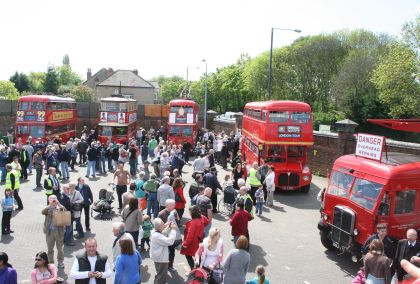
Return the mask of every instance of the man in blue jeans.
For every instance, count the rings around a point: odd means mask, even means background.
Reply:
[[[143,186],[143,190],[146,192],[147,198],[147,215],[151,217],[151,210],[153,210],[153,215],[155,219],[158,215],[159,211],[158,209],[157,190],[159,186],[159,182],[155,174],[152,174],[149,180],[146,181]]]
[[[98,153],[96,147],[95,149],[94,144],[93,142],[87,153],[88,162],[87,169],[86,177],[89,178],[90,172],[91,168],[92,170],[92,175],[95,179],[96,175],[96,161]]]
[[[71,211],[71,205],[70,200],[68,196],[69,187],[68,184],[64,184],[62,188],[63,190],[60,195],[59,193],[58,199],[61,205],[65,207],[67,211]],[[68,246],[74,246],[73,237],[72,232],[73,234],[73,227],[71,223],[70,225],[66,226],[64,236],[64,244]]]

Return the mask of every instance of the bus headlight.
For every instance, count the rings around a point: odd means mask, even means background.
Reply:
[[[304,174],[303,179],[304,181],[308,181],[309,180],[309,176],[305,175]]]
[[[324,213],[323,218],[326,222],[328,220],[328,216],[329,215],[325,214]]]
[[[359,232],[358,233],[357,227],[356,230],[355,228],[353,232],[354,236],[358,236]]]

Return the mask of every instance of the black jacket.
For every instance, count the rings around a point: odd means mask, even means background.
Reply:
[[[420,244],[417,240],[413,248],[408,245],[408,240],[406,239],[402,239],[404,240],[399,240],[398,243],[396,252],[394,262],[393,262],[397,271],[398,280],[400,280],[401,281],[406,273],[401,267],[400,264],[401,260],[404,259],[410,261],[411,257],[416,256],[420,256]]]
[[[91,271],[91,267],[86,252],[83,253],[83,254],[76,256],[79,266],[79,272],[87,271]],[[97,258],[94,271],[103,272],[105,271],[106,264],[108,257],[104,255],[97,253]],[[75,284],[88,284],[90,280],[89,278],[84,278],[86,279],[79,279],[75,280]],[[96,278],[96,283],[98,284],[102,284],[106,283],[106,279],[100,278]]]
[[[96,149],[92,147],[88,150],[87,154],[88,160],[89,161],[96,161],[98,154],[98,153],[97,149]]]

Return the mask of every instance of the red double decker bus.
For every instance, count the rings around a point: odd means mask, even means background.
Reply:
[[[135,137],[135,135],[137,128],[137,101],[133,99],[123,97],[122,95],[114,95],[114,96],[101,99],[100,108],[98,130],[98,139],[103,143],[110,141],[123,144],[127,142],[129,138]]]
[[[168,134],[168,142],[172,142],[177,145],[181,144],[182,145],[186,142],[191,144],[191,146],[194,146],[197,140],[198,130],[198,116],[199,108],[197,103],[191,100],[183,99],[169,101],[171,102],[169,103]]]
[[[311,172],[307,164],[307,147],[313,145],[313,129],[311,107],[306,103],[294,101],[270,101],[261,102],[253,102],[246,104],[244,110],[242,134],[242,156],[243,160],[252,165],[254,161],[261,165],[261,160],[264,160],[275,168],[276,180],[276,188],[283,190],[295,190],[300,189],[304,192],[308,192],[310,187],[311,179]]]
[[[24,143],[25,143],[29,136],[42,142],[45,142],[47,138],[53,139],[56,136],[60,136],[65,143],[69,138],[77,136],[75,128],[77,119],[77,113],[75,100],[71,98],[60,97],[47,95],[30,95],[21,97],[18,99],[18,103],[16,115],[16,135],[17,139],[21,138]]]

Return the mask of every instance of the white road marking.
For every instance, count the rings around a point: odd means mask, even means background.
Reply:
[[[310,282],[306,281],[302,282],[305,284],[310,284]]]
[[[284,266],[285,269],[289,271],[292,269],[288,266]]]

